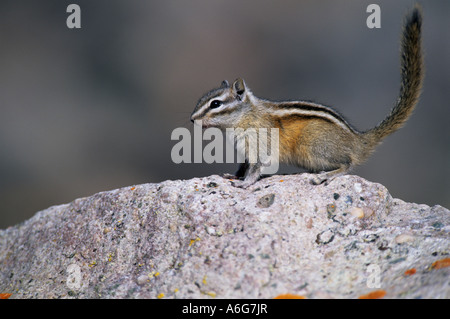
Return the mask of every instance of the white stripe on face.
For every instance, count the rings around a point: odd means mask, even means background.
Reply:
[[[210,113],[217,113],[221,112],[224,108],[228,108],[235,103],[224,103],[219,107],[212,109],[210,107],[210,103],[215,100],[219,100],[219,101],[223,102],[227,99],[226,98],[230,96],[230,92],[224,92],[224,93],[218,96],[214,97],[210,99],[201,106],[191,117],[195,119],[203,117],[205,114]]]

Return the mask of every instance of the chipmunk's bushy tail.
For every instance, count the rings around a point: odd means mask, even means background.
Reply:
[[[423,60],[421,44],[421,28],[422,20],[421,9],[417,4],[413,9],[411,13],[407,15],[403,31],[401,46],[401,85],[399,97],[395,105],[388,116],[374,128],[364,133],[368,144],[373,147],[377,145],[387,136],[402,127],[413,111],[419,99],[421,91],[424,74]]]

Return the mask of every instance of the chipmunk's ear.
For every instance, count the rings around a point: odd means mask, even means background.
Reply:
[[[223,80],[225,81],[222,81],[221,86],[218,88],[229,88],[229,82],[227,80]]]
[[[243,100],[246,94],[247,89],[245,83],[243,79],[239,78],[235,80],[232,86],[232,89],[235,96],[241,100]]]

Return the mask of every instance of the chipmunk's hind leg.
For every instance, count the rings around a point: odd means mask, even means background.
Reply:
[[[321,172],[317,174],[310,180],[311,184],[315,185],[319,185],[323,183],[325,183],[325,185],[329,185],[328,184],[333,178],[344,175],[351,169],[351,165],[349,164],[342,164],[340,167],[334,170],[323,172]]]

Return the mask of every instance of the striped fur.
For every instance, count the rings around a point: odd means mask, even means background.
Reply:
[[[318,118],[331,122],[339,126],[343,129],[353,133],[358,133],[338,112],[331,108],[326,106],[310,102],[302,101],[294,101],[292,102],[282,102],[274,104],[272,115],[278,117],[282,118],[291,117]]]

